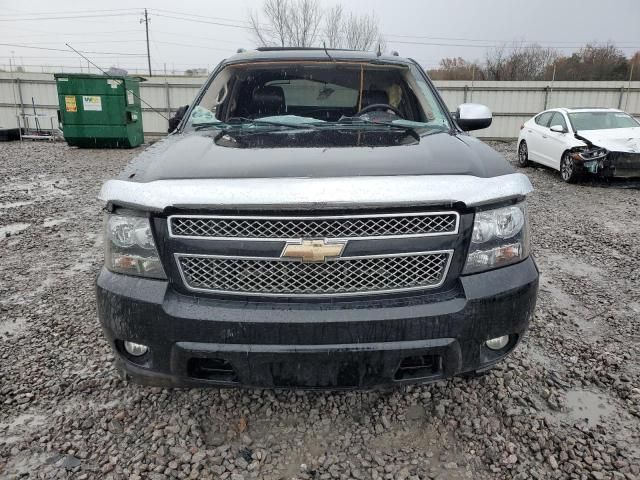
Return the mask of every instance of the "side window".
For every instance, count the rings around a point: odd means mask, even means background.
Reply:
[[[564,117],[561,113],[557,112],[555,112],[549,124],[549,126],[560,125],[567,131],[567,126]]]
[[[439,106],[433,91],[429,85],[424,79],[417,67],[410,65],[410,69],[411,75],[408,75],[406,79],[414,95],[418,97],[421,101],[416,105],[423,110],[425,119],[414,119],[417,121],[421,121],[435,125],[439,125],[448,127],[448,122],[443,111]]]
[[[546,127],[550,126],[549,125],[549,121],[554,113],[555,112],[545,112],[535,117],[535,121],[538,125]]]

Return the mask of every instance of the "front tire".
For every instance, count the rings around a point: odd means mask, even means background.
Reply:
[[[565,152],[562,157],[560,164],[560,171],[561,177],[565,182],[570,183],[575,183],[579,179],[580,175],[579,167],[575,163],[571,157],[568,152]]]
[[[518,165],[523,168],[529,166],[530,162],[528,158],[528,148],[526,143],[527,142],[523,140],[520,144],[518,148]]]

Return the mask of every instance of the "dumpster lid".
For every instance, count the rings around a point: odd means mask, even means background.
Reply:
[[[65,78],[69,78],[80,79],[84,78],[89,79],[109,79],[126,80],[124,79],[132,80],[136,80],[140,82],[147,81],[147,78],[139,76],[127,75],[108,75],[100,74],[78,73],[54,73],[54,79]]]

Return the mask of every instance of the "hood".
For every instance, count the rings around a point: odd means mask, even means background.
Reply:
[[[513,169],[501,155],[474,137],[446,132],[429,132],[417,139],[402,130],[366,132],[358,129],[341,131],[338,138],[333,130],[291,130],[250,135],[245,138],[216,138],[218,132],[210,131],[171,135],[147,149],[128,166],[119,178],[140,182],[173,179],[281,178],[330,178],[368,176],[420,175],[469,175],[486,178],[512,173]]]
[[[640,153],[640,127],[634,127],[630,128],[623,128],[596,130],[583,130],[576,132],[579,136],[587,140],[596,146],[612,151],[630,153]]]

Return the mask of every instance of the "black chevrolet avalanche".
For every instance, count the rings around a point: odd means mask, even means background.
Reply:
[[[100,196],[105,206],[105,264],[97,279],[98,316],[121,369],[132,380],[149,385],[180,386],[248,386],[274,388],[364,388],[412,382],[429,382],[456,375],[481,373],[507,356],[523,337],[537,300],[538,270],[531,255],[526,197],[533,190],[526,176],[515,172],[497,152],[464,131],[488,127],[492,112],[480,104],[462,104],[452,116],[424,71],[413,59],[343,50],[272,48],[240,53],[222,62],[209,77],[173,133],[138,156],[118,178],[104,183]]]

